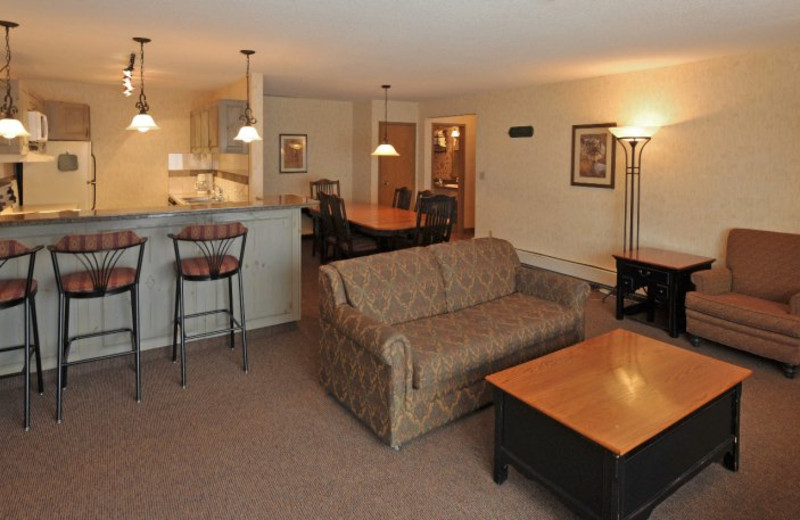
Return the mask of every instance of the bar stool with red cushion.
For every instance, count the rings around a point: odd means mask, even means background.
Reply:
[[[146,239],[129,230],[115,232],[64,236],[57,244],[48,246],[53,264],[59,297],[57,419],[61,423],[63,390],[67,385],[67,368],[72,365],[129,355],[133,355],[135,359],[136,385],[136,401],[141,403],[139,286],[140,275]],[[71,299],[85,299],[100,298],[125,293],[130,292],[132,325],[128,327],[69,336],[70,305]],[[72,361],[68,361],[72,343],[79,340],[124,332],[131,333],[132,350]],[[72,256],[85,269],[62,275],[59,257]],[[134,248],[138,248],[135,267],[117,265],[126,253]]]
[[[4,352],[16,350],[24,350],[24,358],[23,371],[25,381],[24,414],[24,427],[26,431],[30,429],[30,354],[35,354],[39,393],[43,394],[43,385],[41,369],[41,359],[38,326],[36,315],[35,297],[38,285],[33,276],[36,252],[43,246],[28,248],[15,240],[0,240],[0,270],[6,265],[9,260],[16,259],[22,261],[27,257],[26,278],[0,278],[0,309],[7,309],[23,304],[23,315],[24,341],[22,345],[1,347],[0,352]],[[8,337],[8,331],[4,331],[2,337]],[[31,342],[31,329],[33,334],[33,342]],[[6,271],[11,271],[11,264]]]
[[[167,235],[173,240],[176,260],[175,264],[177,273],[173,337],[173,362],[177,361],[178,332],[180,328],[181,370],[181,384],[185,389],[187,382],[186,340],[213,336],[222,333],[230,333],[230,349],[235,348],[235,333],[240,330],[243,356],[243,370],[247,373],[249,368],[247,354],[244,295],[241,271],[247,233],[247,228],[238,222],[194,225],[184,228],[180,233]],[[228,308],[217,309],[189,314],[185,314],[184,281],[196,282],[221,280],[228,279]],[[224,313],[228,315],[228,327],[187,335],[185,325],[186,319],[210,315]],[[240,317],[238,322],[234,316],[233,284],[232,280],[234,275],[238,275]],[[180,243],[193,243],[203,255],[189,258],[182,257]],[[229,254],[238,240],[238,254]]]

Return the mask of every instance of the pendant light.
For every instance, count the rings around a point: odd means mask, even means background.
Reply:
[[[5,80],[5,94],[0,111],[2,118],[0,121],[0,135],[10,140],[22,136],[28,137],[30,135],[20,121],[14,117],[19,110],[14,106],[11,94],[10,66],[11,60],[11,55],[9,35],[10,29],[18,26],[17,23],[6,21],[0,21],[0,26],[5,27],[5,42],[6,46],[5,55],[5,63],[3,67],[0,71],[5,70],[6,75]]]
[[[136,130],[142,133],[145,133],[151,130],[158,130],[159,128],[152,117],[148,112],[149,108],[146,97],[144,87],[144,44],[152,41],[148,38],[140,37],[135,37],[132,39],[140,44],[140,90],[139,99],[135,106],[139,109],[139,113],[133,117],[131,124],[127,128],[127,130]]]
[[[257,119],[253,117],[250,102],[250,56],[256,52],[252,50],[241,50],[240,52],[246,56],[247,62],[246,76],[247,88],[247,102],[245,112],[239,117],[243,124],[238,133],[233,139],[247,143],[254,141],[261,141],[262,139],[259,135],[254,125],[257,123]]]
[[[393,146],[388,141],[388,90],[392,85],[382,85],[382,87],[385,91],[385,107],[384,130],[383,138],[381,143],[371,155],[374,156],[399,156],[399,154]]]

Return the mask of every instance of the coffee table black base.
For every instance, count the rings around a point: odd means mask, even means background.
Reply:
[[[501,485],[507,478],[509,464],[528,477],[537,480],[554,492],[572,509],[587,519],[643,519],[649,516],[653,508],[710,463],[720,461],[731,471],[738,471],[739,447],[739,417],[741,383],[629,453],[620,457],[499,389],[495,389],[494,403],[496,412],[494,481]]]

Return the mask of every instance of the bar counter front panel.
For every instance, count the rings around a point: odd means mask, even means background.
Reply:
[[[140,282],[141,332],[142,350],[171,345],[175,296],[174,247],[168,233],[176,233],[189,224],[240,221],[248,228],[243,271],[247,326],[249,330],[300,320],[301,252],[300,209],[309,205],[304,198],[276,199],[253,205],[243,204],[176,209],[160,209],[125,212],[74,212],[40,215],[30,214],[16,221],[14,216],[0,216],[0,238],[17,240],[28,246],[55,244],[63,235],[102,232],[130,229],[147,238]],[[58,295],[49,251],[44,249],[37,253],[35,271],[38,288],[36,303],[44,368],[56,367]],[[70,318],[70,335],[126,326],[130,323],[129,292],[101,299],[73,300]],[[223,280],[212,283],[185,283],[186,313],[225,307],[228,299],[227,282]],[[71,348],[70,360],[131,349],[129,334],[119,334],[78,341]],[[22,307],[0,312],[0,346],[22,343]],[[0,357],[0,375],[19,371],[23,360],[22,352],[16,351]],[[210,329],[226,316],[220,314],[189,320],[186,331],[192,333]],[[10,264],[4,267],[3,277],[25,277],[27,265],[18,261],[16,273]],[[70,272],[82,269],[77,263],[61,272]],[[125,256],[119,265],[134,265]],[[234,288],[235,306],[238,310],[238,296]]]

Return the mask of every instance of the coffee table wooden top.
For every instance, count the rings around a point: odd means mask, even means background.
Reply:
[[[495,386],[618,455],[624,455],[752,375],[752,371],[621,329],[613,331],[531,361],[488,376],[487,380]]]

